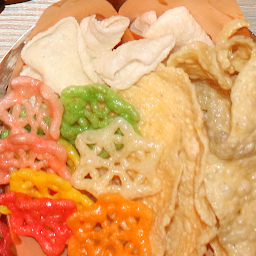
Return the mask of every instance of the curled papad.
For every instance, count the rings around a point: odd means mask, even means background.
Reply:
[[[192,44],[188,44],[179,51],[171,55],[167,62],[168,66],[182,67],[196,86],[199,101],[205,114],[205,119],[210,140],[210,150],[222,159],[240,159],[255,152],[255,114],[254,107],[256,103],[254,95],[255,87],[253,82],[255,78],[255,44],[252,39],[246,39],[245,37],[237,35],[232,37],[238,28],[249,26],[248,22],[239,20],[235,20],[225,26],[223,32],[219,37],[218,42],[214,47],[210,47],[200,42]]]
[[[207,140],[202,128],[202,114],[196,98],[194,88],[187,76],[182,70],[173,68],[167,68],[161,63],[156,70],[149,75],[145,76],[134,86],[119,93],[122,97],[135,106],[141,115],[141,119],[140,130],[143,137],[149,138],[163,145],[163,152],[157,167],[157,176],[162,181],[161,191],[153,196],[145,197],[140,200],[151,207],[154,212],[154,222],[150,234],[150,239],[153,253],[151,255],[190,255],[194,254],[203,255],[207,249],[205,245],[210,239],[209,235],[204,233],[207,229],[197,213],[194,204],[194,188],[195,178],[199,173],[207,148]]]
[[[204,114],[205,124],[209,139],[209,152],[206,157],[205,166],[202,170],[202,175],[198,177],[196,188],[196,207],[201,217],[216,233],[210,244],[216,255],[248,255],[252,256],[256,254],[255,233],[256,224],[255,219],[256,200],[255,187],[256,135],[255,131],[256,123],[255,109],[256,105],[256,44],[251,40],[239,35],[234,35],[239,28],[248,26],[247,21],[235,20],[224,27],[223,31],[220,35],[214,48],[201,44],[188,45],[171,55],[167,62],[168,66],[181,68],[189,74],[190,78],[196,89],[198,99]]]

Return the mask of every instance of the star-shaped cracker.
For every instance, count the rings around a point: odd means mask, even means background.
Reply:
[[[116,192],[129,199],[139,198],[155,194],[161,190],[161,181],[157,176],[157,166],[162,150],[161,145],[157,144],[142,137],[135,132],[130,124],[122,118],[116,118],[110,125],[102,129],[86,131],[78,135],[76,141],[76,146],[81,155],[80,163],[72,177],[72,185],[78,189],[85,190],[97,197],[103,193],[112,192]]]

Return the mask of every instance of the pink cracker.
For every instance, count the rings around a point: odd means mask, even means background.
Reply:
[[[10,134],[17,134],[27,132],[25,126],[29,125],[31,129],[30,133],[37,134],[39,126],[43,131],[45,137],[57,140],[59,139],[60,133],[59,128],[61,124],[61,119],[63,112],[63,107],[57,95],[53,91],[52,89],[40,81],[29,77],[19,77],[12,80],[10,84],[10,91],[0,100],[0,118],[10,129]],[[51,116],[49,126],[44,120],[44,118]],[[22,109],[26,109],[26,116],[20,116]]]
[[[7,136],[5,139],[0,140],[0,184],[7,184],[9,181],[11,171],[23,168],[31,168],[35,170],[44,170],[48,172],[52,172],[57,174],[66,180],[70,180],[71,174],[67,168],[66,164],[67,156],[67,152],[65,148],[54,141],[38,135],[34,134],[26,133]]]

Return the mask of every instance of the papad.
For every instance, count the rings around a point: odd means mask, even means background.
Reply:
[[[119,93],[122,97],[135,106],[141,115],[140,130],[143,136],[150,138],[163,145],[164,150],[157,169],[158,176],[162,182],[162,191],[154,196],[144,198],[142,201],[151,207],[154,212],[154,223],[150,235],[153,253],[152,255],[185,255],[191,253],[198,253],[202,256],[206,249],[205,245],[201,245],[199,241],[205,227],[196,212],[193,198],[195,177],[199,174],[201,165],[204,158],[204,148],[207,143],[207,139],[202,128],[202,114],[198,105],[193,85],[190,82],[187,75],[181,70],[173,68],[167,68],[161,63],[155,72],[143,77],[136,85]],[[187,245],[179,244],[186,240]]]
[[[203,221],[208,224],[210,233],[214,236],[210,243],[212,248],[216,255],[255,255],[256,251],[255,240],[255,211],[256,207],[255,192],[255,169],[256,157],[255,142],[256,136],[255,132],[256,84],[256,45],[252,40],[240,35],[234,35],[238,28],[249,26],[243,21],[235,20],[225,26],[217,41],[215,47],[209,47],[202,44],[191,44],[184,47],[170,57],[166,65],[178,67],[186,71],[195,87],[200,105],[204,114],[205,125],[208,134],[210,151],[206,155],[206,160],[196,183],[196,208]],[[208,58],[208,62],[202,61]]]
[[[255,141],[254,128],[255,113],[254,112],[256,101],[254,96],[255,92],[255,83],[253,82],[255,78],[255,50],[256,45],[252,40],[239,35],[229,38],[234,32],[234,25],[237,30],[237,24],[246,26],[246,24],[237,20],[226,26],[219,42],[213,48],[201,43],[190,44],[184,47],[179,51],[171,55],[167,61],[167,65],[183,68],[185,72],[189,74],[191,81],[195,84],[199,101],[205,116],[204,116],[210,140],[210,150],[220,158],[225,159],[241,158],[251,153],[255,152],[254,145]]]
[[[256,174],[255,169],[256,157],[255,155],[244,159],[229,161],[220,159],[211,153],[207,158],[205,173],[204,183],[206,191],[206,196],[209,201],[218,221],[216,224],[217,226],[217,232],[215,241],[213,243],[213,248],[216,246],[219,250],[228,255],[246,255],[251,256],[255,255],[256,251],[255,239],[256,239],[255,233],[256,225],[255,221],[256,205],[256,198],[255,193],[256,183],[254,178]]]

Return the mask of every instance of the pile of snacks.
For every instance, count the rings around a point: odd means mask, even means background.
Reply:
[[[178,6],[171,6],[171,1],[147,0],[145,5],[136,8],[137,13],[131,12],[139,1],[127,0],[118,11],[106,0],[84,1],[67,0],[49,7],[43,14],[24,47],[6,95],[0,99],[0,119],[3,125],[0,143],[0,182],[2,189],[0,196],[0,254],[5,256],[16,255],[103,255],[138,255],[142,256],[181,255],[256,255],[255,189],[256,160],[256,120],[254,108],[256,104],[256,44],[248,35],[249,24],[238,11],[238,17],[220,15],[222,23],[216,21],[212,30],[197,21],[197,16],[187,1]],[[213,10],[203,2],[204,10]],[[212,4],[216,11],[220,8],[219,4]]]

